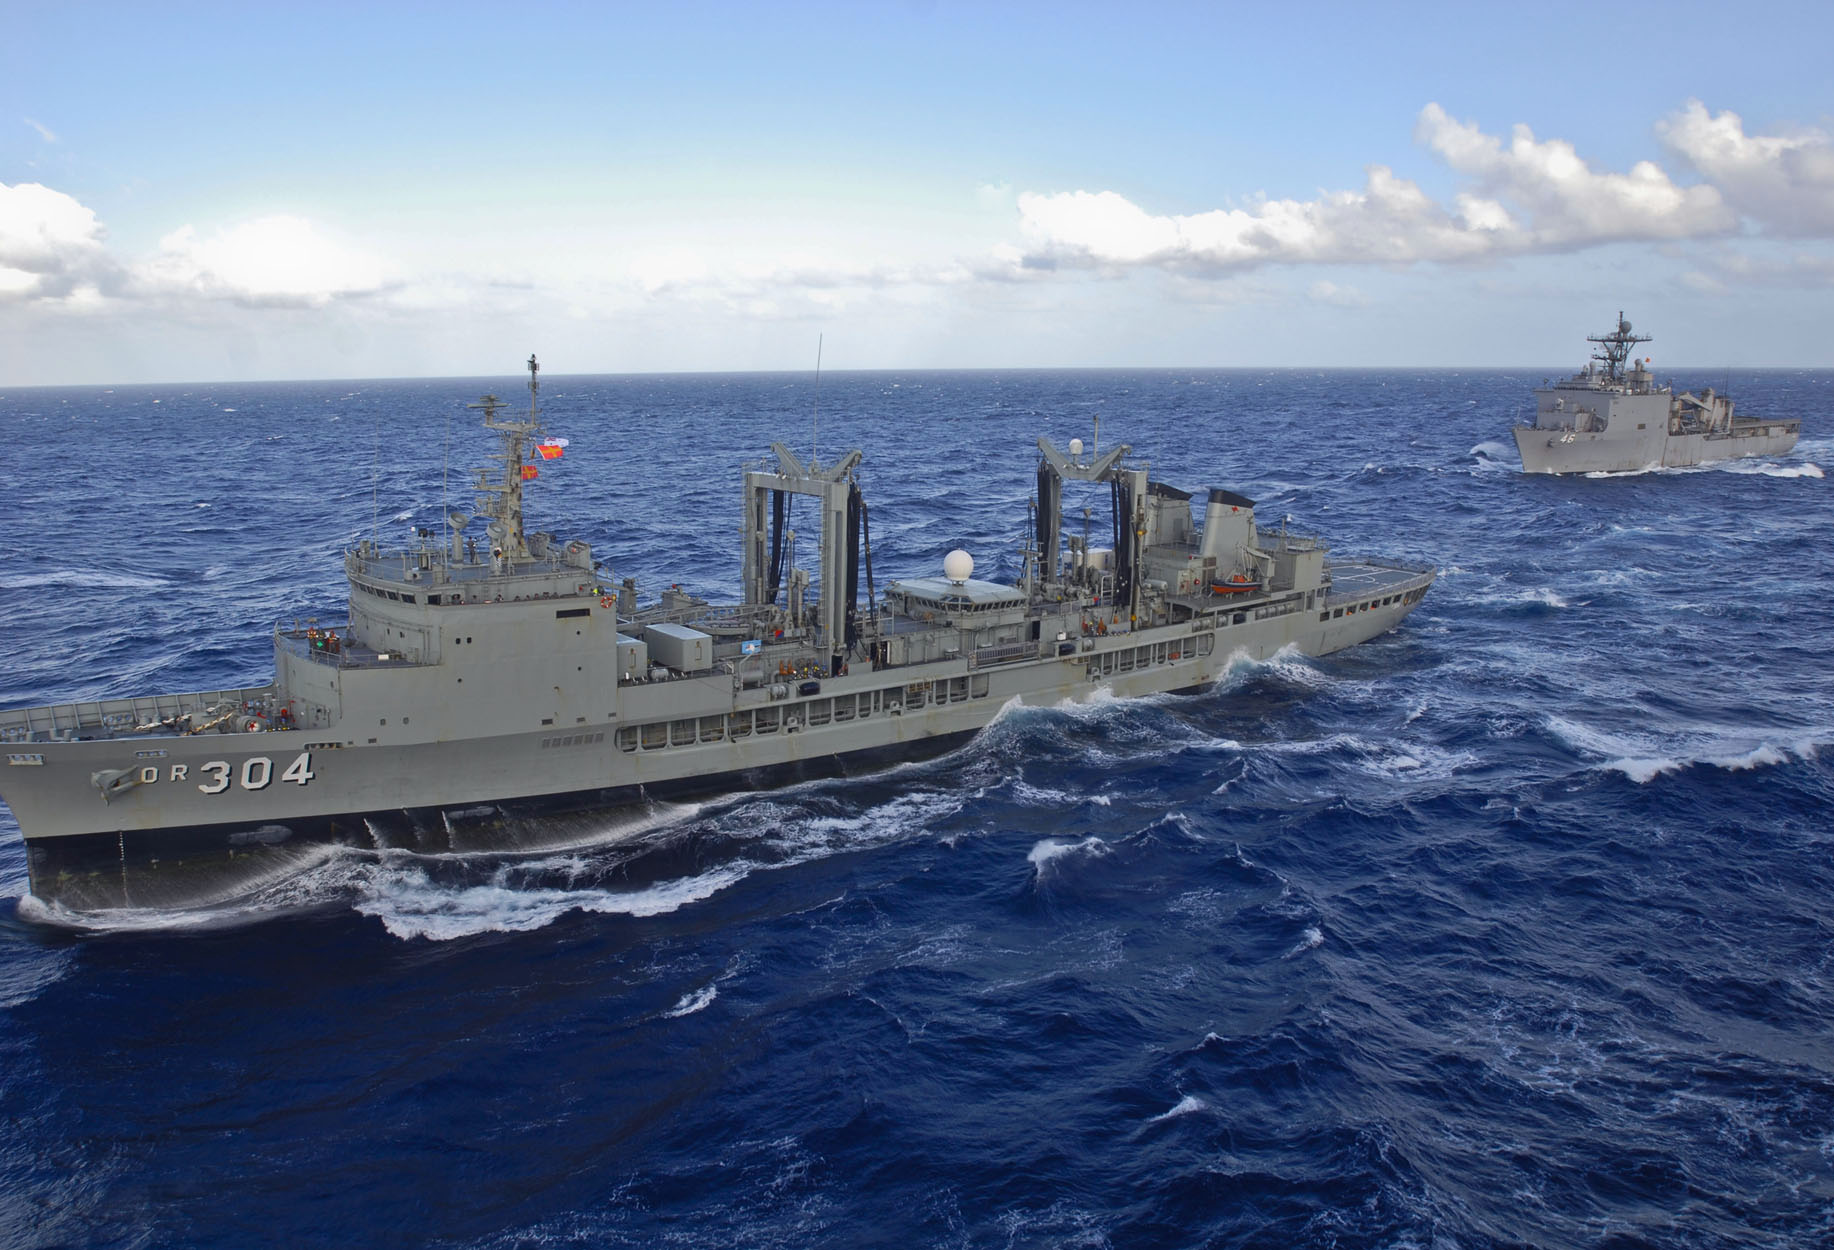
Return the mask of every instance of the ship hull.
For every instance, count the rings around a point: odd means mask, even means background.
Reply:
[[[898,764],[940,755],[969,741],[976,731],[964,730],[890,748],[873,747],[814,758],[641,785],[601,787],[464,806],[434,805],[299,817],[253,825],[238,823],[74,835],[27,841],[32,895],[69,912],[89,913],[122,909],[191,910],[230,902],[314,868],[335,853],[479,856],[537,853],[575,846],[612,844],[648,827],[660,804],[772,789],[802,781],[867,774]]]
[[[802,777],[855,773],[946,750],[970,738],[1011,704],[1056,705],[1107,693],[1124,697],[1202,688],[1240,660],[1263,660],[1286,648],[1321,656],[1391,630],[1415,606],[1435,577],[1431,571],[1376,564],[1335,565],[1335,592],[1240,604],[1189,622],[1047,642],[1018,662],[977,664],[973,657],[840,675],[786,700],[765,689],[735,689],[731,676],[626,687],[617,719],[539,732],[430,741],[334,742],[325,729],[14,743],[0,772],[0,790],[25,832],[32,894],[72,910],[213,906],[311,866],[337,847],[436,854],[534,851],[562,844],[613,842],[642,826],[629,818],[658,800],[762,789]],[[646,693],[675,719],[642,718]]]
[[[1706,434],[1658,434],[1654,437],[1552,430],[1530,426],[1516,426],[1513,431],[1525,473],[1553,474],[1630,473],[1659,468],[1687,467],[1733,459],[1780,456],[1792,451],[1800,434],[1798,421],[1740,422],[1730,432]]]

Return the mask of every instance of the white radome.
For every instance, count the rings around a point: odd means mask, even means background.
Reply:
[[[943,566],[945,578],[953,582],[962,582],[971,577],[974,567],[973,557],[964,550],[956,549],[946,555]]]
[[[1080,438],[1072,438],[1069,444],[1069,448],[1070,454],[1073,459],[1082,457],[1084,443]]]

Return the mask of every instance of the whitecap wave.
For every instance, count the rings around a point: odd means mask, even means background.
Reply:
[[[1185,1095],[1177,1104],[1168,1110],[1150,1118],[1148,1123],[1159,1123],[1208,1110],[1209,1106],[1204,1100],[1194,1095]]]
[[[1245,649],[1238,648],[1230,654],[1211,687],[1212,691],[1229,691],[1262,674],[1270,674],[1290,683],[1309,689],[1321,688],[1331,683],[1331,678],[1314,665],[1312,660],[1301,652],[1296,644],[1289,643],[1264,659],[1257,659]]]
[[[1323,944],[1324,938],[1321,930],[1316,927],[1307,927],[1303,932],[1299,941],[1281,957],[1285,959],[1292,959]]]
[[[1185,696],[1163,693],[1129,696],[1119,695],[1108,685],[1089,686],[1063,701],[1045,705],[1025,705],[1010,701],[977,740],[994,744],[997,750],[1011,740],[1002,735],[1031,732],[1037,726],[1065,720],[1101,731],[1101,740],[1119,749],[1108,751],[1085,741],[1078,748],[1090,761],[1112,761],[1145,745],[1172,750],[1182,748],[1202,748],[1212,744],[1214,740],[1179,717],[1150,714],[1157,709],[1180,706]]]
[[[1081,793],[1035,786],[1015,777],[1011,785],[1012,797],[1028,807],[1044,810],[1058,810],[1076,807],[1086,803],[1102,807],[1111,807],[1114,799],[1111,795],[1096,793]]]
[[[1351,765],[1371,775],[1393,779],[1405,776],[1409,782],[1446,779],[1460,770],[1477,764],[1480,758],[1470,750],[1450,750],[1427,743],[1396,740],[1374,740],[1346,732],[1339,732],[1322,738],[1292,739],[1266,744],[1258,749],[1270,755],[1338,756]]]
[[[0,590],[22,590],[58,587],[108,589],[158,589],[171,585],[167,579],[152,576],[103,571],[70,569],[43,573],[0,576]]]
[[[1040,876],[1057,860],[1076,855],[1101,856],[1110,853],[1107,844],[1099,838],[1089,837],[1079,840],[1052,838],[1035,843],[1026,858]]]
[[[1561,609],[1571,606],[1570,601],[1551,587],[1507,587],[1493,592],[1476,594],[1473,598],[1476,603],[1515,607]]]
[[[674,1007],[663,1013],[665,1018],[678,1018],[699,1012],[714,1002],[718,995],[718,985],[708,985],[697,991],[683,996]]]
[[[1597,729],[1560,716],[1548,716],[1545,723],[1556,738],[1583,755],[1598,757],[1590,766],[1600,771],[1617,771],[1639,785],[1648,784],[1660,776],[1700,765],[1739,773],[1815,759],[1819,749],[1834,740],[1834,729],[1795,731],[1724,726],[1690,726],[1663,733],[1617,732]]]
[[[1600,569],[1587,571],[1584,576],[1596,588],[1614,588],[1631,587],[1642,581],[1646,580],[1652,575],[1651,570],[1637,566],[1626,566],[1616,568]]]

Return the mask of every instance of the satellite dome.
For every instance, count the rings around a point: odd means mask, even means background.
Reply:
[[[1079,438],[1071,438],[1069,445],[1070,455],[1075,458],[1082,456],[1084,446],[1083,441]]]
[[[974,561],[970,554],[958,548],[950,552],[944,559],[944,577],[950,581],[960,583],[971,577],[974,567]]]

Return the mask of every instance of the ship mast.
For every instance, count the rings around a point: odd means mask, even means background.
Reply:
[[[1631,325],[1620,310],[1616,328],[1611,334],[1599,336],[1587,336],[1587,341],[1599,345],[1600,350],[1594,353],[1593,359],[1606,365],[1605,381],[1610,382],[1621,382],[1623,378],[1623,365],[1634,344],[1651,341],[1651,336],[1638,336],[1633,334]]]
[[[484,410],[486,427],[500,434],[502,449],[489,457],[504,464],[503,480],[494,483],[479,469],[475,483],[480,513],[492,519],[488,528],[494,558],[510,563],[531,558],[524,532],[522,494],[523,481],[533,473],[525,470],[528,441],[541,433],[538,399],[538,365],[534,354],[528,360],[530,401],[528,417],[520,421],[499,417],[505,403],[489,394],[467,407]]]

